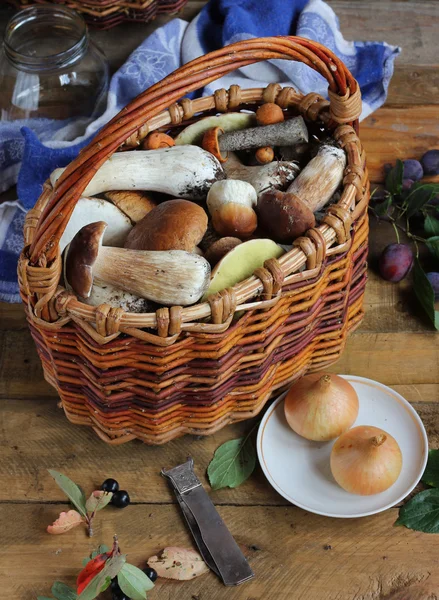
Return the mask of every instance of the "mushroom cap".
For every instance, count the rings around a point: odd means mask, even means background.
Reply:
[[[65,265],[65,277],[67,281],[77,295],[83,298],[87,298],[90,296],[93,284],[93,266],[96,261],[105,231],[107,227],[107,223],[100,221],[99,222],[91,223],[81,228],[74,237],[70,243],[67,253]]]
[[[257,109],[256,114],[256,118],[258,125],[266,125],[273,124],[284,121],[284,114],[280,106],[273,103],[264,103]]]
[[[214,127],[206,131],[203,136],[202,145],[203,149],[211,153],[217,158],[219,162],[223,163],[227,161],[228,156],[227,152],[224,156],[221,152],[219,145],[219,136],[224,134],[224,130],[220,126]]]
[[[205,255],[206,260],[210,263],[212,267],[216,265],[225,255],[238,245],[242,243],[239,238],[233,237],[227,236],[229,237],[223,237],[213,243],[208,249]]]
[[[206,231],[208,220],[206,212],[198,205],[185,199],[174,199],[162,203],[156,207],[134,226],[127,238],[125,248],[137,250],[152,250],[156,251],[171,250],[183,250],[191,253],[202,239]]]
[[[260,196],[258,202],[258,212],[260,225],[269,233],[273,240],[280,243],[291,243],[291,241],[304,233],[309,229],[315,226],[315,216],[308,206],[299,199],[295,194],[282,192],[278,190],[269,190]]]
[[[135,223],[139,221],[157,205],[150,193],[143,191],[128,190],[126,191],[110,191],[105,194],[105,197],[117,207]]]

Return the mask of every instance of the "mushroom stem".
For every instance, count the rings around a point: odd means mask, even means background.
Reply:
[[[236,179],[250,183],[255,189],[258,195],[269,189],[275,189],[284,188],[293,181],[300,171],[299,167],[296,163],[288,162],[274,162],[260,166],[247,166],[241,163],[235,154],[230,153],[227,162],[223,164],[228,179]]]
[[[346,155],[343,150],[334,146],[326,145],[322,145],[317,154],[305,167],[285,192],[295,194],[308,208],[314,212],[319,210],[325,206],[332,196],[341,182],[346,164]]]
[[[208,262],[203,258],[195,254],[177,250],[165,251],[142,251],[109,247],[101,247],[93,268],[94,276],[102,281],[141,297],[149,299],[163,305],[179,305],[183,306],[195,303],[203,294],[207,288],[210,280],[210,267]]]
[[[84,195],[91,196],[113,190],[139,190],[163,192],[177,197],[198,200],[204,199],[211,186],[214,182],[226,178],[224,172],[218,160],[210,153],[196,146],[185,145],[162,149],[131,152],[121,152],[113,154],[98,170],[84,191]],[[51,176],[52,186],[59,179],[64,169],[56,169]]]
[[[308,131],[304,119],[300,116],[279,123],[223,133],[219,137],[219,147],[222,152],[241,150],[271,146],[290,146],[297,143],[308,142]]]

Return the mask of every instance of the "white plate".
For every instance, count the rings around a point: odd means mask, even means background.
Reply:
[[[344,518],[353,518],[371,515],[385,510],[397,504],[409,494],[420,480],[426,465],[428,454],[428,440],[423,424],[417,413],[403,397],[385,385],[362,377],[342,375],[354,386],[359,398],[359,415],[354,425],[370,425],[382,428],[393,436],[401,448],[403,459],[402,471],[397,481],[387,491],[371,496],[358,496],[346,492],[335,482],[330,470],[330,454],[334,441],[321,443],[309,441],[299,436],[288,426],[284,414],[284,393],[270,406],[259,427],[257,442],[257,450],[260,463],[268,480],[277,492],[292,503],[308,511],[325,516]]]

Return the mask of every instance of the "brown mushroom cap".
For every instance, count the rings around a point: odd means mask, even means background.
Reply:
[[[209,129],[204,133],[202,141],[202,145],[203,149],[209,152],[215,156],[219,162],[223,163],[227,161],[228,155],[227,152],[224,156],[221,152],[219,145],[219,136],[224,134],[224,130],[220,127],[216,127]]]
[[[278,190],[269,190],[260,196],[258,200],[258,209],[259,221],[261,225],[270,235],[274,241],[281,243],[291,243],[291,241],[304,233],[309,229],[315,226],[315,217],[312,211],[295,195],[291,193],[285,193]]]
[[[242,243],[240,239],[235,237],[223,237],[213,243],[208,249],[205,255],[206,260],[210,263],[212,267],[216,265],[225,255],[238,245]]]
[[[257,109],[256,114],[256,118],[258,125],[266,125],[273,124],[284,121],[284,114],[280,106],[273,103],[264,103]]]
[[[93,284],[93,266],[97,258],[107,224],[102,221],[87,224],[79,230],[72,240],[67,250],[67,254],[65,266],[65,277],[67,281],[77,295],[83,298],[87,298],[90,296]]]
[[[156,207],[134,226],[129,234],[125,243],[125,248],[140,250],[183,250],[191,253],[202,239],[206,231],[208,220],[206,212],[198,205],[187,200],[176,199],[164,202]]]

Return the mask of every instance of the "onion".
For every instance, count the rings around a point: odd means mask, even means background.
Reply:
[[[286,419],[290,427],[299,435],[313,441],[328,441],[336,438],[351,427],[358,415],[359,405],[357,394],[351,384],[337,375],[316,373],[305,376],[291,387],[286,397],[284,406]]]
[[[395,483],[400,474],[402,466],[402,455],[398,444],[392,436],[381,429],[371,426],[358,426],[344,433],[335,443],[332,449],[330,463],[332,474],[339,485],[348,492],[360,495],[371,495],[385,491]]]

